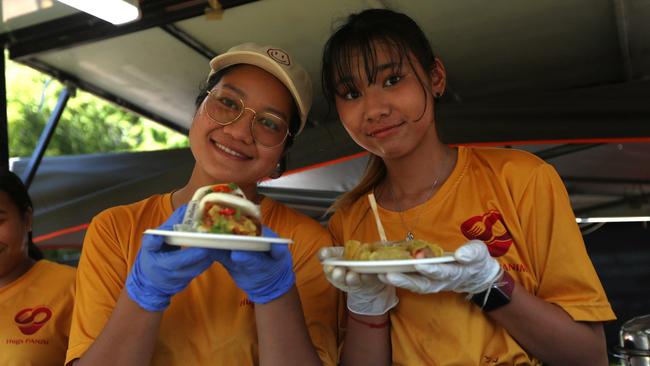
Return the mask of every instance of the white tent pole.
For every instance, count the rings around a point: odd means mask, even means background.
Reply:
[[[5,49],[3,45],[2,50],[2,56],[0,62],[0,100],[4,101],[1,108],[0,115],[0,170],[5,171],[9,169],[8,132],[7,102],[5,71]]]

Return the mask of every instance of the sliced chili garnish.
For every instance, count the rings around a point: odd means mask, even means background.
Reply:
[[[222,208],[219,212],[219,214],[224,215],[232,215],[236,213],[236,210],[232,208],[226,207],[227,208]]]
[[[223,192],[228,193],[232,191],[231,187],[229,185],[225,184],[219,184],[221,185],[216,185],[212,187],[212,191],[215,192]]]

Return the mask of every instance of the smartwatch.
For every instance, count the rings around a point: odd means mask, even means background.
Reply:
[[[494,310],[510,303],[511,296],[515,285],[513,278],[506,272],[504,272],[501,278],[493,283],[490,288],[482,292],[474,294],[471,298],[472,302],[479,306],[483,311],[488,312]]]

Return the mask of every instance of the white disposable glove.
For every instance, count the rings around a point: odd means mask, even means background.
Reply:
[[[443,291],[451,291],[472,294],[479,293],[488,289],[501,275],[502,271],[498,262],[490,255],[486,244],[479,240],[472,240],[458,248],[453,254],[457,262],[432,264],[419,264],[415,265],[418,274],[390,273],[378,276],[380,280],[387,284],[407,289],[413,292],[422,294],[435,293]]]
[[[376,274],[361,274],[351,271],[346,270],[345,268],[328,265],[324,265],[324,270],[326,277],[330,283],[338,289],[347,293],[347,307],[352,313],[363,315],[379,315],[384,314],[391,309],[396,306],[399,300],[396,295],[394,286],[383,283],[379,280]],[[319,255],[321,261],[333,257],[341,257],[343,253],[343,247],[327,247],[320,250]]]

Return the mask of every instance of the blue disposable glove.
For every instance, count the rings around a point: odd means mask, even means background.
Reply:
[[[146,234],[143,237],[141,246],[133,266],[127,277],[126,287],[129,297],[147,311],[163,311],[169,304],[172,296],[187,287],[191,280],[206,270],[213,263],[209,249],[197,248],[174,249],[165,243],[163,236]],[[163,230],[172,230],[173,225],[181,222],[187,206],[183,205],[174,212],[167,221],[157,228]]]
[[[281,296],[290,290],[295,283],[295,275],[293,271],[291,254],[286,244],[271,244],[270,252],[262,252],[230,250],[213,250],[213,259],[219,262],[226,268],[238,287],[244,291],[252,302],[265,304]],[[267,227],[263,226],[262,236],[277,238],[277,234]]]

